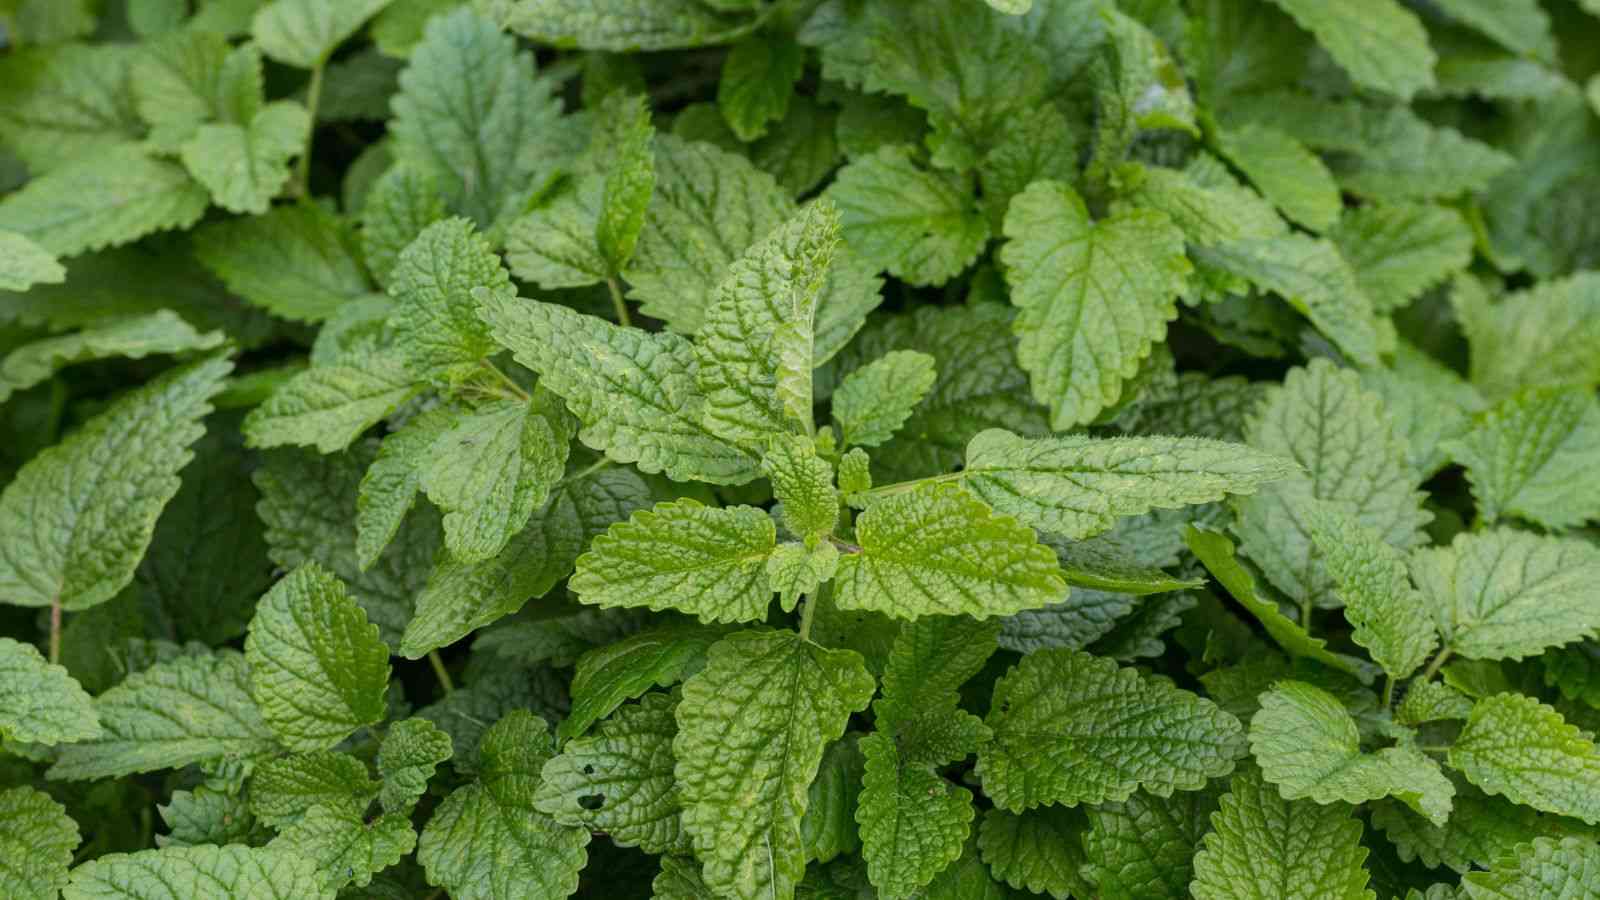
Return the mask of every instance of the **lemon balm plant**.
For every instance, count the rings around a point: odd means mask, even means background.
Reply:
[[[1600,895],[1600,680],[1599,411],[1600,285],[1589,269],[1600,121],[1591,107],[1600,11],[1587,2],[1114,0],[0,0],[0,865],[4,898],[924,898],[1507,898]]]

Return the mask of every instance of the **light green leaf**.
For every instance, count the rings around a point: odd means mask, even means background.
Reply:
[[[1461,213],[1447,207],[1412,203],[1373,204],[1348,210],[1329,234],[1356,274],[1358,284],[1380,315],[1405,306],[1435,285],[1468,267],[1473,257],[1473,234]]]
[[[537,42],[556,46],[620,52],[666,50],[717,44],[733,40],[752,28],[758,20],[741,11],[738,4],[703,3],[698,0],[608,0],[598,3],[587,0],[517,0],[510,6],[507,27]]]
[[[1361,753],[1357,723],[1334,695],[1302,681],[1281,681],[1260,697],[1261,709],[1252,717],[1249,732],[1251,750],[1268,782],[1276,785],[1285,800],[1309,798],[1320,804],[1340,802],[1356,805],[1387,796],[1398,797],[1438,826],[1443,825],[1451,810],[1454,787],[1432,759],[1409,747],[1389,747],[1372,754]]]
[[[1445,720],[1466,719],[1470,713],[1472,702],[1466,695],[1442,682],[1425,682],[1417,681],[1408,686],[1405,695],[1395,710],[1395,721],[1402,725],[1413,726],[1428,722]]]
[[[540,373],[542,386],[561,396],[583,425],[578,437],[588,446],[604,451],[613,461],[636,464],[645,473],[663,472],[675,480],[703,480],[715,483],[744,483],[759,473],[757,457],[709,430],[702,420],[707,400],[695,385],[697,362],[693,345],[674,334],[623,328],[558,305],[478,292],[481,313],[496,340],[511,349],[517,361]],[[618,404],[616,390],[626,384],[628,401]]]
[[[1097,439],[1084,436],[1026,439],[996,428],[979,433],[969,442],[962,483],[996,510],[1041,530],[1080,540],[1111,529],[1120,517],[1138,515],[1156,508],[1175,508],[1218,500],[1229,494],[1250,494],[1262,485],[1295,475],[1298,468],[1284,459],[1240,445],[1200,438],[1128,437]]]
[[[614,525],[581,556],[568,588],[584,603],[607,607],[625,606],[680,610],[709,623],[760,620],[765,614],[773,594],[766,578],[766,559],[776,545],[776,529],[771,518],[761,509],[745,506],[717,509],[686,498],[634,513],[627,522]]]
[[[1272,785],[1265,784],[1256,772],[1236,774],[1212,819],[1212,828],[1194,861],[1195,877],[1190,889],[1195,900],[1373,900],[1377,895],[1367,888],[1369,873],[1361,866],[1369,851],[1361,845],[1362,826],[1348,806],[1340,804],[1321,805],[1309,800],[1285,800]]]
[[[513,222],[507,229],[507,262],[518,277],[550,290],[586,286],[603,282],[611,273],[611,266],[599,247],[596,234],[604,199],[605,179],[596,174],[580,178],[568,189]]]
[[[361,478],[357,496],[355,525],[357,532],[355,547],[356,561],[363,572],[371,568],[398,534],[421,489],[423,465],[434,442],[455,424],[460,413],[453,406],[441,406],[411,418],[400,428],[385,437],[376,457]]]
[[[365,431],[394,412],[423,389],[402,357],[393,349],[370,349],[348,354],[335,363],[308,368],[294,375],[247,416],[242,427],[252,447],[273,447],[289,445],[310,446],[325,454],[344,450]]]
[[[287,574],[261,600],[245,643],[254,695],[262,714],[284,745],[293,750],[305,751],[333,747],[361,726],[374,724],[383,719],[389,678],[388,650],[338,577],[312,562]]]
[[[196,232],[195,251],[197,258],[239,296],[279,316],[295,320],[315,322],[329,318],[343,304],[368,294],[370,290],[355,239],[341,220],[316,203],[279,205],[263,216],[241,218],[209,224]]]
[[[1418,550],[1411,559],[1411,571],[1444,638],[1444,646],[1459,655],[1474,659],[1518,659],[1539,654],[1547,649],[1595,636],[1597,624],[1592,613],[1600,599],[1600,549],[1582,540],[1537,535],[1503,528],[1457,535],[1450,546]]]
[[[7,860],[7,864],[0,868],[0,892],[15,900],[55,900],[66,885],[75,850],[80,842],[78,826],[67,814],[65,808],[43,792],[27,786],[18,786],[0,792],[0,856]]]
[[[1432,824],[1400,803],[1392,801],[1375,804],[1372,808],[1372,822],[1394,846],[1404,862],[1419,861],[1432,869],[1444,865],[1459,873],[1492,866],[1495,861],[1513,852],[1518,845],[1526,844],[1541,836],[1556,837],[1584,827],[1574,820],[1542,815],[1529,807],[1516,805],[1502,797],[1490,797],[1470,785],[1461,783],[1454,801],[1455,808],[1448,822],[1441,827]]]
[[[1273,237],[1287,233],[1287,226],[1268,202],[1236,179],[1217,158],[1202,153],[1193,159],[1182,170],[1128,163],[1118,171],[1119,195],[1137,207],[1149,208],[1167,215],[1184,233],[1189,243],[1210,246],[1244,239]]]
[[[803,539],[807,547],[814,547],[817,541],[831,532],[839,521],[839,495],[833,486],[833,467],[818,455],[814,443],[806,437],[774,438],[763,460],[763,470],[771,482],[775,496],[782,505],[785,526],[795,535]]]
[[[303,69],[310,69],[323,65],[338,46],[350,37],[369,19],[389,4],[389,0],[274,0],[255,14],[252,24],[252,35],[265,54],[276,61]]]
[[[800,827],[809,789],[827,744],[841,736],[850,714],[865,708],[873,692],[873,682],[859,655],[849,650],[825,650],[789,632],[763,630],[734,633],[711,648],[706,668],[685,683],[677,714],[679,731],[672,747],[677,760],[676,776],[684,808],[684,825],[693,837],[707,885],[723,896],[746,898],[791,896],[804,871],[805,850]]]
[[[304,150],[312,122],[305,108],[293,101],[279,101],[266,106],[247,124],[202,124],[180,150],[183,163],[193,177],[210,191],[214,203],[231,212],[261,214],[267,211],[273,198],[280,194],[290,178],[289,161]]]
[[[466,564],[494,558],[528,523],[564,470],[571,439],[566,413],[552,395],[543,394],[533,403],[514,400],[493,401],[460,418],[429,447],[420,480],[421,487],[444,514],[444,544],[455,559]]]
[[[1125,380],[1131,378],[1176,313],[1176,295],[1182,290],[1190,267],[1184,255],[1184,234],[1162,213],[1125,209],[1095,223],[1080,196],[1063,182],[1037,182],[1013,199],[1004,224],[1008,240],[1001,252],[1014,305],[1021,309],[1012,326],[1019,338],[1018,358],[1031,377],[1034,398],[1050,408],[1052,426],[1060,431],[1092,420],[1120,398]]]
[[[393,287],[393,274],[401,253],[431,225],[449,216],[445,201],[435,179],[409,165],[393,165],[372,186],[360,211],[363,258],[378,282],[386,288]]]
[[[667,687],[682,680],[702,665],[706,651],[721,635],[720,630],[695,627],[671,627],[645,631],[590,651],[579,658],[571,684],[572,710],[557,729],[557,739],[562,741],[581,736],[595,722],[603,719],[627,700],[637,697],[655,686]]]
[[[279,828],[297,821],[314,807],[336,807],[360,811],[365,809],[380,790],[380,785],[372,780],[364,763],[350,755],[327,750],[319,750],[280,757],[263,762],[251,776],[249,783],[249,800],[252,813],[266,824]]]
[[[27,236],[14,231],[0,230],[0,291],[25,291],[34,285],[43,283],[58,284],[65,280],[66,271],[51,253],[40,246]]]
[[[191,227],[201,218],[208,204],[207,192],[178,165],[156,158],[138,146],[118,145],[68,163],[31,180],[0,201],[0,230],[19,233],[58,258],[129,243],[154,232]]]
[[[1067,589],[1054,553],[1037,541],[1033,531],[1009,516],[999,515],[955,484],[923,484],[876,501],[856,522],[856,540],[861,552],[848,553],[840,560],[835,601],[841,609],[871,610],[910,620],[929,614],[966,614],[981,618],[1040,607],[1062,597]]]
[[[682,853],[689,850],[689,841],[681,826],[672,744],[679,728],[673,716],[678,702],[664,693],[649,693],[636,704],[622,706],[590,735],[569,740],[561,753],[544,764],[541,781],[533,800],[536,808],[562,824],[604,833],[621,846],[637,846],[649,853]]]
[[[1355,676],[1365,683],[1371,683],[1377,675],[1375,668],[1363,660],[1327,650],[1325,639],[1311,637],[1303,625],[1290,619],[1281,612],[1277,603],[1259,594],[1253,577],[1234,555],[1234,545],[1221,533],[1190,525],[1186,530],[1185,538],[1189,548],[1224,588],[1259,621],[1272,639],[1292,657],[1306,657]]]
[[[903,425],[934,384],[937,377],[935,360],[931,355],[911,350],[896,350],[848,373],[834,392],[832,398],[832,416],[839,425],[841,446],[877,446],[890,440]]]
[[[961,855],[975,815],[971,791],[948,782],[930,764],[901,760],[895,740],[881,731],[862,738],[859,744],[866,761],[863,787],[856,813],[869,878],[882,898],[909,898]]]
[[[819,541],[814,548],[808,549],[803,542],[780,543],[767,559],[766,568],[771,587],[779,596],[781,608],[790,612],[798,605],[802,596],[815,596],[820,586],[833,578],[837,571],[841,554],[831,541]]]
[[[227,650],[208,655],[179,657],[134,674],[94,700],[103,733],[99,738],[66,745],[48,775],[51,779],[80,780],[113,777],[172,768],[221,757],[247,759],[272,752],[278,744],[250,694],[250,671],[243,655]]]
[[[1600,358],[1588,351],[1600,341],[1600,274],[1580,273],[1569,278],[1542,282],[1530,289],[1511,294],[1497,303],[1467,303],[1463,298],[1482,289],[1472,279],[1459,279],[1452,294],[1457,314],[1471,347],[1471,381],[1492,399],[1503,399],[1526,387],[1564,385],[1591,387],[1600,383]]]
[[[429,883],[445,888],[456,900],[560,900],[574,893],[587,858],[588,829],[563,826],[537,809],[533,803],[541,782],[541,770],[551,758],[549,730],[542,720],[519,708],[505,715],[484,734],[478,753],[480,759],[478,780],[455,790],[435,811],[418,841],[417,858],[427,872]]]
[[[1449,763],[1487,793],[1546,812],[1578,818],[1592,825],[1600,821],[1600,750],[1575,726],[1568,724],[1556,710],[1524,695],[1499,693],[1478,701],[1461,733],[1449,751]]]
[[[1591,389],[1529,389],[1508,397],[1478,417],[1467,435],[1440,445],[1444,452],[1465,467],[1481,517],[1490,524],[1511,515],[1556,530],[1600,517],[1600,484],[1588,476],[1600,456],[1600,405]]]
[[[19,470],[0,498],[0,602],[37,608],[59,603],[67,610],[87,609],[110,599],[130,582],[152,536],[161,510],[180,488],[179,471],[193,458],[189,446],[205,432],[201,422],[232,366],[225,357],[214,356],[173,370],[128,393],[60,443],[41,452]]]
[[[909,146],[886,146],[845,166],[824,194],[837,204],[844,242],[865,262],[915,286],[941,285],[959,274],[979,256],[991,234],[987,218],[978,207],[969,179],[953,173],[922,168],[913,160]]]
[[[225,337],[219,332],[202,333],[168,309],[148,314],[120,319],[111,319],[72,334],[42,339],[16,347],[0,359],[0,403],[17,393],[49,380],[55,373],[72,364],[102,359],[122,357],[138,359],[157,354],[179,354],[187,351],[215,349],[223,343]]]
[[[176,151],[202,125],[212,121],[247,126],[263,106],[263,75],[260,49],[251,43],[233,49],[222,33],[201,28],[175,30],[144,45],[130,67],[129,80],[140,117],[151,127],[150,143],[165,150]]]
[[[33,174],[43,174],[73,161],[126,147],[142,133],[135,106],[130,74],[140,54],[124,44],[63,43],[54,46],[16,49],[0,65],[0,138]],[[50,3],[51,7],[67,8],[71,3]]]
[[[1185,896],[1192,878],[1194,857],[1210,827],[1210,818],[1217,808],[1217,796],[1211,790],[1176,793],[1166,799],[1138,793],[1119,803],[1110,803],[1086,808],[1091,828],[1082,836],[1086,861],[1080,871],[1083,879],[1094,885],[1102,897],[1128,900]]]
[[[861,842],[854,816],[862,788],[865,761],[858,746],[858,734],[847,734],[842,738],[829,744],[825,751],[817,774],[808,790],[808,803],[800,826],[808,860],[825,863],[845,854],[854,854],[860,851]],[[858,866],[859,881],[866,881],[864,866]]]
[[[1075,896],[1094,896],[1094,891],[1083,879],[1082,869],[1085,859],[1081,841],[1088,825],[1082,810],[1058,806],[1048,806],[1040,809],[1017,813],[997,808],[985,812],[978,840],[983,861],[989,865],[993,876],[1020,891],[1048,895],[1057,900]]]
[[[744,39],[734,46],[724,61],[718,86],[717,103],[725,121],[741,141],[750,142],[766,134],[769,124],[783,119],[787,112],[796,83],[804,72],[805,55],[803,49],[791,39],[756,35]]]
[[[697,383],[705,398],[705,426],[728,441],[757,446],[771,436],[795,429],[810,431],[810,374],[816,306],[839,234],[839,219],[830,202],[812,203],[736,260],[719,286],[697,338]],[[784,369],[793,368],[804,381],[803,397],[793,401],[785,396]],[[798,352],[801,363],[795,366],[788,357]]]
[[[394,814],[381,815],[367,823],[359,811],[343,807],[317,806],[307,811],[304,817],[285,827],[265,847],[269,850],[279,850],[313,862],[329,881],[340,887],[351,884],[361,888],[370,884],[374,875],[398,863],[416,847],[417,836],[408,818]]]
[[[598,127],[608,131],[610,158],[605,172],[603,197],[594,234],[602,258],[606,260],[609,274],[617,274],[627,267],[633,257],[656,182],[653,147],[654,130],[648,105],[643,97],[616,92],[603,101],[598,112],[601,117]]]
[[[1393,679],[1401,680],[1410,676],[1425,662],[1438,643],[1427,600],[1409,584],[1405,558],[1375,532],[1329,505],[1319,503],[1308,515],[1311,539],[1325,562],[1348,621],[1354,626],[1352,640],[1366,649]]]
[[[1394,0],[1350,0],[1335,5],[1311,0],[1272,0],[1312,34],[1358,85],[1394,95],[1404,100],[1434,84],[1432,69],[1437,58],[1428,44],[1427,32],[1416,15]]]
[[[1381,397],[1392,418],[1395,431],[1405,439],[1410,463],[1415,470],[1427,476],[1445,465],[1447,459],[1441,447],[1447,441],[1462,437],[1469,431],[1473,414],[1481,412],[1486,404],[1481,394],[1454,371],[1405,341],[1400,341],[1391,368],[1367,369],[1361,373],[1363,386]]]
[[[1535,0],[1442,0],[1438,5],[1450,16],[1472,27],[1516,53],[1548,60],[1555,57],[1555,44],[1550,31],[1550,18]]]
[[[997,647],[998,623],[959,617],[927,617],[901,625],[885,664],[883,674],[883,697],[873,705],[882,732],[896,734],[898,743],[913,756],[911,762],[927,762],[940,765],[963,758],[975,748],[958,748],[956,753],[940,753],[941,749],[917,740],[922,718],[939,719],[956,712],[960,703],[959,688],[982,669]]]
[[[1047,803],[1075,804],[1125,800],[1138,788],[1159,796],[1202,787],[1207,779],[1229,773],[1245,750],[1244,730],[1236,718],[1196,695],[1079,651],[1050,649],[1033,652],[996,684],[994,702],[986,720],[995,739],[979,751],[977,770],[986,792],[998,807],[1018,812]]]
[[[307,900],[333,900],[335,893],[314,861],[294,853],[277,849],[235,845],[223,846],[206,845],[104,855],[75,868],[62,896],[67,900],[182,900],[193,897],[222,896],[233,898],[303,898]]]
[[[1269,581],[1295,601],[1326,608],[1337,605],[1332,578],[1311,540],[1307,517],[1316,500],[1325,502],[1379,534],[1383,542],[1403,551],[1423,541],[1422,528],[1432,517],[1421,506],[1420,475],[1407,464],[1406,446],[1397,439],[1379,398],[1361,388],[1359,376],[1319,358],[1306,367],[1291,370],[1250,422],[1247,441],[1258,449],[1299,463],[1306,474],[1275,483],[1236,505],[1240,516],[1234,527],[1246,555],[1260,566]]]
[[[426,719],[408,718],[391,725],[379,748],[376,765],[383,781],[380,797],[384,810],[390,813],[409,814],[427,790],[427,785],[437,765],[450,759],[452,755],[451,738]]]
[[[400,254],[390,278],[390,293],[396,300],[396,309],[390,320],[396,335],[396,344],[416,373],[435,380],[456,381],[497,350],[485,324],[478,318],[475,291],[482,290],[508,301],[516,296],[510,277],[487,240],[475,233],[472,223],[460,217],[429,224]]]
[[[1315,231],[1325,231],[1339,221],[1342,204],[1338,184],[1322,161],[1295,138],[1281,131],[1259,124],[1248,124],[1238,128],[1221,128],[1216,131],[1218,152],[1239,168],[1285,216]]]
[[[0,636],[0,734],[8,741],[54,744],[70,743],[100,736],[101,731],[90,697],[64,667],[51,664],[31,645]]]

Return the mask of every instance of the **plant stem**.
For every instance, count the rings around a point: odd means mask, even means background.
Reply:
[[[855,496],[864,497],[885,496],[903,492],[925,484],[933,484],[959,480],[967,476],[965,472],[953,472],[876,487]]]
[[[820,585],[814,595],[803,598],[802,616],[799,631],[800,638],[808,641],[817,606],[831,596],[831,582]]]
[[[62,608],[59,597],[52,602],[50,614],[50,628],[48,650],[48,661],[52,664],[59,663],[61,644],[62,618]]]
[[[1311,618],[1313,610],[1313,603],[1308,599],[1300,604],[1300,623],[1303,630],[1309,635],[1311,634]]]
[[[428,652],[429,662],[446,695],[453,693],[455,689],[453,681],[447,670],[443,661],[436,650]]]
[[[631,326],[631,317],[617,280],[615,276],[606,278],[606,283],[608,287],[618,322],[625,327]]]
[[[500,369],[487,359],[480,359],[480,366],[492,374],[513,393],[516,398],[524,402],[529,402],[531,399],[528,393]]]
[[[325,61],[319,61],[312,69],[308,87],[307,106],[310,122],[303,151],[298,161],[296,182],[300,196],[310,196],[309,175],[310,163],[316,126],[316,121],[320,100],[325,65]]]
[[[1395,680],[1393,676],[1386,674],[1382,701],[1383,709],[1387,710],[1392,706],[1395,687]]]
[[[554,485],[552,489],[575,482],[599,470],[610,467],[613,463],[609,458],[601,457],[600,459],[586,467],[562,478]]]
[[[1422,673],[1421,678],[1423,682],[1431,681],[1446,661],[1451,657],[1453,652],[1451,648],[1446,647],[1429,664]]]

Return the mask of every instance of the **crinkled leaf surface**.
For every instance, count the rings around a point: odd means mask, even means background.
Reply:
[[[7,740],[48,744],[66,743],[98,737],[101,731],[90,697],[64,667],[51,664],[32,646],[7,638],[0,638],[0,732]]]
[[[1492,523],[1504,517],[1518,517],[1552,529],[1569,527],[1600,516],[1600,488],[1586,474],[1600,457],[1600,404],[1590,390],[1528,389],[1504,400],[1481,415],[1467,434],[1440,447],[1454,460],[1464,465],[1483,518]]]
[[[252,900],[288,900],[295,897],[310,900],[333,900],[336,891],[327,885],[314,860],[283,850],[235,845],[224,846],[206,845],[104,855],[75,869],[63,895],[68,900],[165,900],[215,895]]]
[[[80,843],[78,827],[62,806],[43,792],[27,786],[18,786],[0,792],[0,857],[6,861],[0,868],[0,891],[17,900],[55,900],[66,885],[74,851]]]
[[[1479,700],[1449,752],[1449,763],[1486,792],[1543,811],[1579,818],[1592,825],[1600,820],[1600,750],[1576,727],[1567,723],[1555,709],[1523,694],[1501,693]]]

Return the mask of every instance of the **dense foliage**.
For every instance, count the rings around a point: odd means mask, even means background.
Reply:
[[[0,0],[0,898],[661,898],[1241,898],[1600,898],[1600,275],[1600,2],[1561,0]]]

